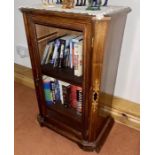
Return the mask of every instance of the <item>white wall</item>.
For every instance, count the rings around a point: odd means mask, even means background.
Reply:
[[[140,64],[139,59],[140,55],[139,51],[140,51],[139,45],[140,43],[139,38],[140,34],[139,29],[139,7],[140,3],[139,0],[131,0],[133,1],[127,0],[109,0],[109,4],[111,5],[130,6],[132,9],[132,11],[128,16],[127,22],[125,30],[122,48],[119,66],[117,79],[116,81],[115,96],[117,96],[138,103],[140,102],[140,81],[139,83],[140,77],[140,70]],[[27,44],[24,29],[23,21],[21,12],[18,9],[19,6],[26,4],[26,5],[30,4],[37,3],[40,1],[38,0],[22,0],[24,1],[19,0],[15,0],[15,48],[18,44],[22,45],[27,46]],[[16,63],[30,67],[30,62],[29,57],[27,58],[21,58],[19,57],[15,49],[15,63]]]
[[[133,11],[129,13],[127,20],[124,36],[119,66],[115,90],[115,96],[117,96],[133,101],[137,103],[140,103],[140,30],[139,32],[140,26],[140,13],[139,8],[140,4],[139,0],[131,0],[133,1],[127,0],[109,0],[109,4],[114,5],[119,5],[130,6],[132,10]]]
[[[15,29],[14,36],[15,34],[14,42],[15,46],[14,59],[15,63],[16,63],[29,67],[31,67],[31,65],[29,57],[23,58],[22,58],[17,54],[16,49],[16,45],[22,45],[27,47],[27,43],[26,38],[24,24],[22,14],[18,8],[23,5],[30,5],[34,3],[38,3],[39,0],[15,0],[14,3],[15,10],[14,14],[15,18],[14,22],[15,24]]]

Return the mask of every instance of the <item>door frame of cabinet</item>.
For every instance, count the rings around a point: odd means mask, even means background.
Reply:
[[[41,75],[42,75],[40,65],[41,60],[40,59],[39,54],[36,37],[35,24],[37,24],[54,27],[58,28],[69,29],[78,31],[78,30],[83,32],[84,36],[84,41],[85,43],[83,49],[84,47],[84,55],[83,57],[84,59],[83,64],[84,62],[83,73],[83,90],[84,101],[82,114],[83,130],[82,134],[84,139],[87,139],[88,135],[88,121],[89,115],[88,117],[89,111],[89,106],[88,101],[89,103],[90,90],[90,86],[91,80],[90,82],[91,68],[90,70],[91,62],[92,49],[91,45],[92,37],[92,26],[91,21],[89,22],[83,22],[83,20],[78,20],[56,16],[52,16],[44,15],[45,16],[38,15],[24,14],[24,20],[27,27],[26,29],[30,53],[31,60],[32,64],[33,74],[34,72],[34,78],[36,90],[39,106],[40,116],[45,117],[47,114],[44,97],[43,95],[44,93],[42,88],[42,84]],[[62,21],[62,25],[60,25],[60,21]]]

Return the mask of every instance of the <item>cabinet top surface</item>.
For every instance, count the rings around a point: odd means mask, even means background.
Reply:
[[[87,6],[75,6],[74,8],[70,9],[62,9],[62,6],[60,5],[56,5],[53,7],[48,7],[41,4],[33,4],[35,5],[27,6],[23,6],[19,7],[23,10],[27,10],[27,11],[31,10],[29,11],[38,10],[42,11],[44,10],[50,12],[61,12],[65,13],[78,14],[82,15],[83,13],[83,15],[94,16],[98,19],[101,19],[105,17],[106,16],[111,16],[115,14],[122,13],[127,13],[131,11],[132,10],[128,7],[124,6],[102,6],[100,10],[96,11],[86,10]]]

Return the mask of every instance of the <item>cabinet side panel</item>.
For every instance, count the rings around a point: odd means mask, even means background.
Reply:
[[[102,104],[111,105],[115,86],[115,82],[116,80],[118,67],[120,54],[122,42],[125,25],[127,16],[123,14],[119,15],[113,15],[111,20],[110,22],[109,29],[107,37],[107,39],[105,47],[104,58],[103,62],[102,71],[101,92],[102,90],[100,101],[102,107]]]
[[[94,42],[93,47],[92,62],[92,66],[91,85],[91,93],[90,97],[91,107],[90,115],[89,134],[89,141],[95,141],[98,136],[103,126],[104,122],[104,117],[103,119],[100,115],[99,117],[99,104],[98,104],[100,89],[101,81],[102,65],[104,53],[104,49],[109,22],[108,20],[96,20],[96,18],[93,22],[94,28]]]

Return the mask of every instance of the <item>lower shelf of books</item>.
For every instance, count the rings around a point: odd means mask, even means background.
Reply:
[[[83,99],[82,94],[82,87],[76,86],[69,83],[64,82],[53,78],[45,75],[43,75],[43,86],[45,99],[47,108],[50,110],[59,114],[63,117],[69,118],[78,122],[81,122],[82,120],[82,103]]]

